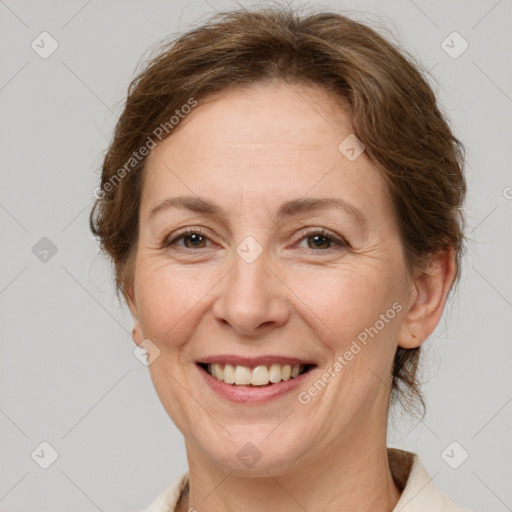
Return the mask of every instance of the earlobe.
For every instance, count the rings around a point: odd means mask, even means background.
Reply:
[[[141,325],[138,318],[138,312],[133,287],[131,287],[127,290],[126,297],[126,301],[129,308],[132,316],[134,320],[134,325],[132,331],[132,339],[136,345],[140,346],[144,338]]]
[[[137,346],[140,346],[144,339],[144,336],[141,325],[137,318],[135,316],[134,319],[134,324],[132,330],[132,339]]]
[[[140,325],[137,321],[132,330],[132,339],[137,346],[140,346],[144,339]]]
[[[398,345],[403,348],[410,349],[420,346],[436,328],[441,318],[446,302],[449,291],[453,283],[456,272],[455,250],[451,249],[445,252],[440,252],[432,257],[427,269],[419,271],[413,280],[409,306],[401,326],[398,338]]]

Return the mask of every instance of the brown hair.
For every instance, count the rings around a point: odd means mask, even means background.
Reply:
[[[456,257],[457,269],[456,282],[460,275],[460,260],[464,241],[462,207],[466,189],[463,173],[464,147],[454,136],[419,65],[407,54],[397,48],[369,27],[340,14],[328,12],[314,12],[304,16],[289,8],[268,7],[251,10],[244,9],[216,14],[201,26],[164,44],[130,84],[126,104],[105,157],[102,170],[101,188],[90,215],[90,227],[115,265],[117,293],[122,292],[125,298],[133,278],[133,265],[138,236],[138,217],[145,157],[141,148],[148,147],[159,127],[165,127],[164,137],[172,135],[173,124],[170,119],[181,113],[182,106],[229,88],[263,84],[275,79],[321,86],[343,104],[351,115],[353,133],[366,145],[366,155],[382,171],[396,215],[406,258],[410,267],[424,264],[428,256],[453,247]],[[421,399],[416,375],[420,350],[397,348],[393,371],[392,397]]]

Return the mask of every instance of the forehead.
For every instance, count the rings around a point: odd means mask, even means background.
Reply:
[[[273,157],[283,155],[292,160],[300,153],[330,149],[331,156],[338,155],[336,139],[344,132],[351,133],[349,116],[344,112],[339,104],[321,88],[302,84],[286,84],[280,81],[264,85],[259,84],[249,88],[234,88],[222,91],[200,101],[198,106],[182,121],[173,135],[161,143],[152,153],[155,155],[165,150],[165,146],[173,145],[171,138],[178,144],[184,143],[187,149],[195,148],[217,153],[219,157],[224,156],[225,163],[238,156],[257,155],[256,166],[259,160],[263,165]]]
[[[246,89],[231,89],[215,95],[198,105],[181,123],[176,132],[159,144],[148,156],[142,202],[145,209],[150,209],[155,202],[166,197],[186,194],[207,197],[235,205],[241,202],[256,207],[306,196],[336,196],[351,200],[363,208],[371,203],[383,215],[388,209],[383,179],[364,154],[352,162],[339,149],[340,143],[352,134],[350,117],[328,93],[318,87],[278,82],[273,84]]]

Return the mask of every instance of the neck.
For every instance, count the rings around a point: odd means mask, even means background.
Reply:
[[[308,458],[307,462],[294,466],[294,471],[273,476],[272,470],[267,471],[268,477],[241,476],[220,468],[201,456],[187,442],[187,451],[189,458],[190,489],[188,495],[184,496],[179,505],[178,512],[189,510],[207,510],[211,512],[227,512],[243,510],[254,512],[265,512],[269,510],[279,510],[285,512],[307,511],[312,512],[327,512],[343,510],[356,510],[360,512],[389,512],[393,510],[400,496],[400,492],[395,485],[390,469],[385,444],[360,436],[361,441],[350,440],[336,450],[331,449],[329,453],[322,453],[315,459]]]

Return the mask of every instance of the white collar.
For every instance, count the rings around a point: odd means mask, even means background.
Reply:
[[[392,474],[399,487],[403,488],[401,497],[392,512],[462,512],[460,508],[443,492],[437,487],[424,468],[417,455],[409,452],[393,449],[388,449],[388,453]],[[188,470],[164,489],[144,512],[175,512],[176,506],[183,491],[188,484],[189,476]]]

